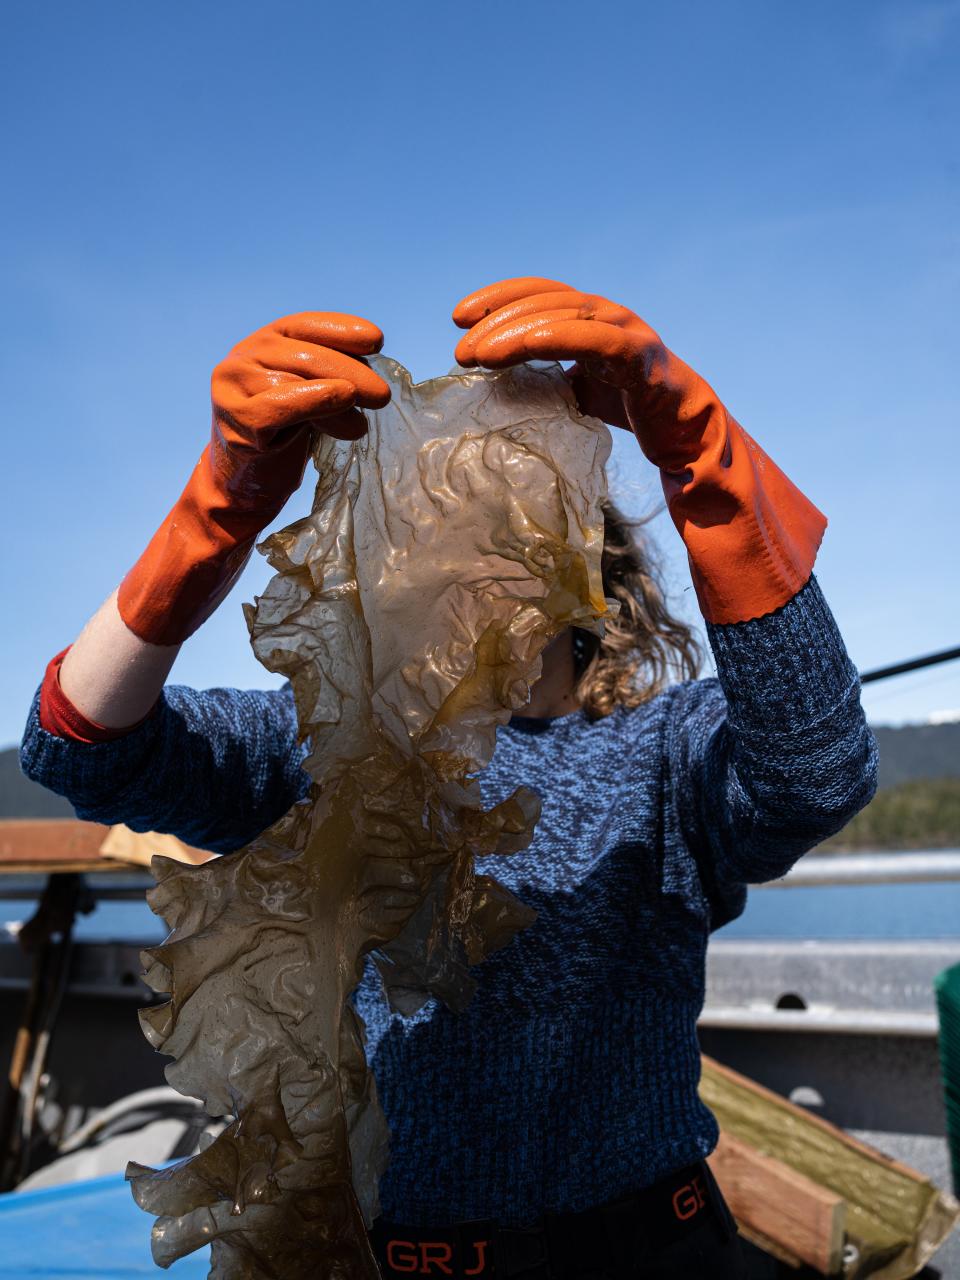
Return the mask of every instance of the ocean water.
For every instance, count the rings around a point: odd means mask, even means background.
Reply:
[[[960,938],[960,882],[879,885],[798,887],[789,889],[751,888],[745,913],[716,934],[723,938],[791,939],[929,939]],[[166,932],[162,921],[152,914],[144,901],[102,901],[91,915],[78,917],[74,936],[81,941],[131,941],[146,943],[162,940]],[[17,923],[30,917],[34,904],[30,899],[0,900],[0,941]]]
[[[787,889],[751,888],[745,913],[715,934],[719,937],[769,939],[960,939],[960,883],[932,883],[795,887]]]

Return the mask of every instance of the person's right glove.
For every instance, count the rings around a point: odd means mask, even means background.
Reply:
[[[245,338],[214,371],[212,378],[213,421],[211,441],[204,450],[183,493],[118,591],[118,608],[125,625],[140,638],[156,645],[179,645],[209,616],[234,583],[259,533],[273,520],[302,479],[314,429],[342,439],[358,439],[367,429],[360,407],[381,408],[391,399],[388,386],[360,357],[380,351],[384,337],[378,327],[365,319],[340,313],[306,312],[283,318]]]
[[[498,368],[533,359],[576,360],[569,374],[581,411],[633,432],[646,456],[660,469],[668,509],[687,547],[693,580],[704,617],[714,623],[736,623],[769,614],[790,600],[808,580],[827,521],[731,416],[708,383],[665,347],[656,333],[628,308],[556,281],[534,277],[503,280],[465,297],[453,311],[454,323],[469,330],[455,349],[460,365]]]

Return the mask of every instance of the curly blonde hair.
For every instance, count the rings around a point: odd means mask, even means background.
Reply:
[[[670,614],[649,542],[640,532],[652,517],[629,518],[608,498],[603,503],[605,529],[601,568],[605,595],[620,601],[620,616],[606,624],[604,640],[578,629],[572,633],[576,679],[575,695],[588,719],[595,720],[611,714],[619,705],[630,708],[643,704],[675,680],[694,679],[699,672],[704,655],[692,628]]]

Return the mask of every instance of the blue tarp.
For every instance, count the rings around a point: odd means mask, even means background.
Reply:
[[[123,1175],[115,1175],[33,1191],[0,1195],[0,1280],[20,1280],[24,1277],[60,1278],[89,1277],[95,1280],[168,1275],[177,1280],[205,1280],[209,1269],[208,1247],[174,1264],[165,1272],[155,1266],[150,1255],[151,1217],[137,1207]]]

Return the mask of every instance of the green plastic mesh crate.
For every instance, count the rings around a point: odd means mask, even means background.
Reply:
[[[940,1033],[939,1045],[954,1193],[960,1195],[960,963],[940,973],[934,983],[938,1008]]]

